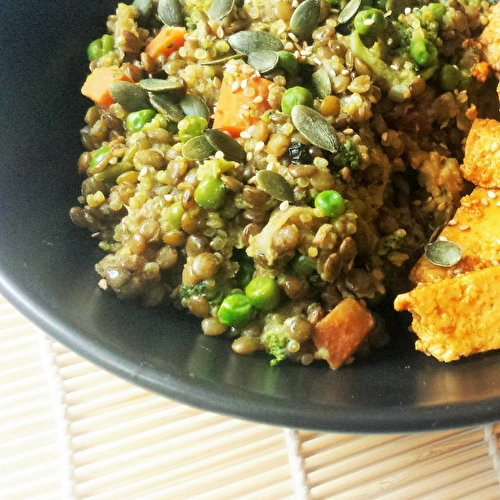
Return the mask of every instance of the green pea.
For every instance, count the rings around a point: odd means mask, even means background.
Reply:
[[[296,259],[293,264],[293,270],[297,276],[309,276],[316,272],[316,261],[312,258],[306,255],[302,255]]]
[[[87,171],[89,175],[93,175],[98,164],[108,155],[112,148],[108,147],[102,147],[93,154],[88,168]]]
[[[102,44],[102,46],[104,54],[108,53],[114,49],[114,37],[110,35],[106,34],[101,38]]]
[[[354,20],[354,26],[356,30],[362,35],[377,35],[381,33],[386,27],[386,20],[382,11],[378,9],[369,9],[358,12]]]
[[[272,311],[277,305],[280,298],[280,288],[273,278],[260,276],[252,279],[245,289],[245,294],[253,306],[264,311]]]
[[[97,39],[90,43],[87,50],[89,61],[93,61],[101,58],[104,54],[105,53],[103,49],[102,39]]]
[[[440,72],[439,79],[439,83],[442,90],[447,91],[452,91],[460,86],[461,76],[460,71],[457,66],[448,64],[442,67]]]
[[[168,220],[173,230],[179,230],[182,226],[182,217],[184,213],[184,210],[181,202],[176,202],[169,207],[168,212]]]
[[[146,109],[134,112],[133,112],[128,115],[126,121],[126,126],[129,131],[133,132],[137,132],[141,130],[147,123],[153,120],[156,115],[156,111],[151,109]]]
[[[199,136],[207,126],[207,121],[204,117],[198,116],[187,116],[178,123],[179,138],[182,142],[186,142],[190,139],[196,136]]]
[[[225,325],[232,326],[242,326],[249,322],[252,318],[254,313],[252,305],[247,297],[242,294],[234,294],[226,297],[220,306],[218,313],[218,320]]]
[[[425,39],[418,39],[411,44],[410,49],[410,53],[415,62],[420,66],[426,68],[431,66],[437,61],[438,52],[435,46],[429,41]]]
[[[279,59],[278,62],[278,66],[285,71],[288,77],[293,77],[297,75],[298,69],[299,64],[297,59],[289,52],[284,50],[282,51],[278,51],[277,54]]]
[[[318,194],[315,199],[315,207],[322,209],[327,216],[334,217],[338,217],[344,213],[345,209],[344,201],[341,195],[337,191],[331,190],[326,190]]]
[[[446,12],[446,7],[443,5],[439,3],[430,3],[429,6],[435,17],[436,21],[441,22]]]
[[[200,182],[194,193],[194,199],[199,206],[212,210],[216,210],[221,207],[225,199],[226,193],[226,188],[223,182],[218,177],[207,177]]]
[[[294,106],[299,105],[304,105],[309,107],[313,106],[314,99],[312,94],[306,89],[300,86],[296,86],[286,90],[282,97],[281,106],[283,113],[290,115],[292,110]]]

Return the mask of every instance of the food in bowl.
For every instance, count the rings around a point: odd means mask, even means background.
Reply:
[[[482,85],[471,74],[480,63],[480,44],[476,39],[488,21],[489,3],[476,1],[426,2],[317,0],[268,2],[136,0],[133,5],[119,4],[116,13],[108,18],[107,33],[89,45],[90,74],[81,91],[95,103],[87,112],[81,138],[86,149],[78,161],[83,180],[80,206],[71,209],[71,219],[91,232],[107,255],[96,265],[102,289],[112,288],[121,298],[135,298],[152,307],[173,301],[200,318],[203,334],[232,336],[234,352],[243,353],[265,350],[272,355],[272,365],[287,358],[306,364],[324,358],[334,369],[372,351],[388,341],[378,311],[385,295],[396,292],[433,232],[451,219],[464,187],[459,167],[463,157],[463,142],[476,115]]]

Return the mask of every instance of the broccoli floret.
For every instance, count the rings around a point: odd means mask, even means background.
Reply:
[[[215,305],[219,305],[222,301],[224,297],[223,292],[218,285],[207,286],[207,284],[204,280],[194,285],[181,285],[179,291],[179,296],[184,306],[187,300],[193,296],[200,296],[206,298],[211,306]]]
[[[288,330],[276,315],[269,315],[266,319],[266,324],[263,332],[261,336],[261,340],[266,349],[275,358],[270,361],[271,366],[274,366],[278,363],[286,358],[286,348],[289,341]]]
[[[344,167],[348,167],[350,170],[354,170],[359,167],[361,162],[359,153],[358,152],[352,141],[348,140],[343,144],[340,145],[339,150],[336,154],[333,159],[333,163],[339,170]]]
[[[390,87],[389,98],[397,102],[401,102],[411,97],[413,90],[422,86],[418,85],[418,81],[423,80],[416,73],[405,68],[397,70],[390,67],[375,54],[364,45],[358,33],[354,30],[350,36],[350,47],[355,57],[359,58],[363,61],[378,75],[384,78],[388,83]]]

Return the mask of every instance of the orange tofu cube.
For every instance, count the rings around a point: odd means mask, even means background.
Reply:
[[[452,278],[465,273],[486,268],[497,264],[500,260],[500,207],[496,205],[500,200],[500,189],[492,190],[476,187],[471,194],[462,198],[461,203],[452,220],[452,225],[447,225],[439,235],[459,245],[462,250],[462,259],[452,267],[441,267],[433,264],[423,255],[411,270],[410,279],[415,283],[424,283],[429,284],[438,282],[446,278]]]
[[[410,292],[398,296],[395,301],[396,311],[409,310],[413,315],[412,328],[419,338],[415,348],[442,361],[448,362],[476,353],[500,348],[500,266],[494,266],[486,269],[465,274],[452,279],[447,279],[431,285],[420,285]]]
[[[500,122],[490,119],[476,119],[473,124],[466,142],[464,162],[461,168],[464,177],[478,186],[490,188],[500,188]]]
[[[346,361],[350,358],[366,335],[374,326],[375,322],[370,312],[354,298],[347,298],[341,302],[327,315],[320,321],[316,324],[313,340],[318,351],[318,355],[324,358],[330,365],[334,369],[338,368]]]
[[[479,41],[482,45],[482,55],[484,60],[496,71],[500,71],[500,5],[498,3],[491,8],[489,18],[489,23],[483,31],[479,38]]]

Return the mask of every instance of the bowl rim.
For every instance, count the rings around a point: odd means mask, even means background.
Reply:
[[[83,336],[81,332],[66,325],[54,314],[36,302],[8,277],[4,269],[0,269],[0,292],[8,301],[39,328],[51,337],[95,365],[133,384],[157,394],[200,409],[256,422],[284,427],[327,432],[366,433],[400,433],[434,431],[486,424],[497,420],[500,413],[500,398],[492,398],[478,402],[471,402],[412,407],[398,406],[392,407],[390,412],[385,408],[336,408],[334,412],[323,407],[287,406],[278,407],[270,396],[252,393],[252,397],[245,397],[245,393],[228,393],[221,390],[208,389],[192,383],[187,377],[181,379],[163,372],[160,382],[157,371],[134,362],[129,359],[119,358],[101,345]]]

